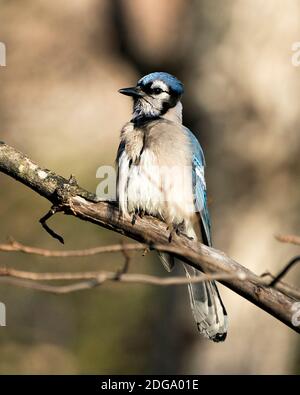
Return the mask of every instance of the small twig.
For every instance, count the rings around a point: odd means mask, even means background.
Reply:
[[[126,273],[127,273],[129,268],[131,257],[127,249],[126,250],[126,246],[123,242],[121,243],[122,249],[123,250],[121,250],[125,260],[123,267],[115,273],[115,279],[116,281],[120,280],[121,276]]]
[[[45,229],[47,233],[51,235],[54,239],[57,239],[60,243],[64,244],[64,240],[62,236],[59,235],[54,231],[47,225],[47,220],[48,220],[58,212],[61,211],[59,207],[54,205],[51,208],[39,221],[44,229]]]
[[[279,272],[270,283],[269,285],[273,287],[280,281],[295,264],[300,261],[300,256],[295,256],[294,258],[289,261],[285,267],[281,270]]]
[[[298,245],[300,245],[300,237],[296,235],[275,235],[275,238],[279,241],[284,243],[288,243]]]
[[[295,298],[296,300],[300,300],[300,290],[294,286],[291,285],[286,283],[287,282],[279,281],[274,287],[286,295]],[[264,272],[260,277],[262,278],[269,277],[272,279],[276,278],[269,272]]]
[[[121,274],[127,273],[128,271],[131,259],[131,256],[129,252],[126,248],[126,245],[123,243],[121,243],[122,247],[123,247],[122,252],[123,255],[125,260],[124,265],[122,269]]]
[[[77,291],[94,288],[100,284],[94,279],[86,281],[78,282],[73,284],[62,286],[56,286],[45,284],[38,283],[31,280],[22,279],[10,277],[0,277],[0,282],[9,285],[16,286],[29,289],[57,294],[65,294]]]
[[[43,249],[29,246],[22,244],[10,237],[9,239],[9,243],[5,244],[0,244],[0,251],[7,252],[19,252],[47,257],[61,257],[59,258],[76,257],[91,256],[104,253],[113,253],[122,252],[124,255],[131,251],[144,251],[143,256],[145,251],[156,250],[166,251],[175,253],[179,253],[179,250],[170,246],[153,244],[149,245],[140,243],[123,243],[112,245],[95,247],[81,250],[64,250],[66,251]],[[275,283],[277,289],[284,293],[297,299],[300,299],[300,291],[296,288],[286,283],[280,282],[276,280]],[[259,277],[263,278],[269,276],[274,282],[275,276],[268,272],[266,272]],[[128,268],[125,256],[125,265],[117,274],[127,272]],[[270,282],[266,281],[261,284],[270,286]],[[128,259],[132,259],[129,255]]]
[[[19,252],[47,257],[61,257],[59,258],[76,257],[91,256],[104,253],[112,253],[128,251],[148,250],[149,248],[148,244],[134,243],[127,243],[104,246],[95,247],[81,250],[66,250],[62,251],[58,250],[52,250],[40,248],[33,247],[25,245],[11,238],[10,237],[9,243],[5,244],[0,244],[0,251],[7,252]],[[161,246],[157,246],[158,249]]]
[[[139,274],[135,274],[119,273],[117,278],[115,272],[98,271],[94,272],[60,273],[41,273],[21,271],[11,268],[0,268],[0,282],[12,285],[34,289],[47,292],[58,293],[67,293],[96,287],[108,281],[128,283],[156,285],[160,286],[185,285],[191,282],[197,283],[209,280],[226,280],[234,277],[242,280],[246,280],[245,274],[239,272],[234,274],[224,273],[197,276],[189,278],[183,277],[170,277],[162,278],[149,275]],[[59,280],[86,280],[65,286],[54,286],[46,284],[36,283],[38,281],[56,281]]]

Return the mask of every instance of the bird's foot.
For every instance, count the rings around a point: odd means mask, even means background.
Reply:
[[[135,225],[137,217],[136,211],[133,215],[132,213],[131,222],[132,223],[130,224]]]
[[[138,214],[141,219],[144,217],[145,213],[146,212],[142,209],[141,209]]]
[[[193,237],[189,237],[186,233],[183,232],[186,230],[185,223],[183,220],[181,223],[177,224],[173,224],[169,226],[168,226],[167,230],[170,230],[169,241],[171,243],[175,235],[179,236],[183,236],[190,240],[193,240]]]
[[[138,217],[143,218],[145,214],[145,211],[142,209],[138,210],[137,208],[133,214],[132,213],[131,222],[133,226],[135,224]]]
[[[185,225],[183,220],[181,223],[177,224],[172,224],[168,226],[167,230],[170,230],[169,238],[169,242],[173,242],[172,241],[175,235],[181,236],[179,235],[183,234],[183,232],[185,228]]]

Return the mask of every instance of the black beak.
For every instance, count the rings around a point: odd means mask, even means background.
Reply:
[[[141,97],[142,95],[142,93],[140,89],[136,87],[128,87],[130,88],[125,88],[119,89],[119,91],[118,92],[125,95],[133,97]]]

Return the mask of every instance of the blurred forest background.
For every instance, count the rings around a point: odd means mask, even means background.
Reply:
[[[116,90],[136,83],[137,79],[151,71],[169,71],[185,83],[184,123],[196,133],[204,149],[208,166],[206,171],[215,246],[258,274],[268,270],[275,272],[300,250],[295,247],[280,244],[273,238],[276,233],[300,233],[300,165],[300,68],[292,65],[292,44],[300,40],[300,0],[76,0],[54,1],[40,0],[0,0],[0,40],[7,45],[7,67],[0,67],[1,94],[0,103],[0,139],[26,153],[38,163],[66,177],[73,173],[83,187],[95,192],[97,184],[96,169],[101,165],[113,165],[121,127],[130,118],[131,100],[118,94]],[[190,310],[186,287],[161,288],[146,286],[108,284],[96,289],[80,293],[58,296],[1,285],[0,300],[7,305],[7,327],[0,328],[0,373],[277,373],[300,373],[300,343],[299,336],[264,312],[224,287],[219,286],[230,317],[229,336],[224,344],[214,344],[198,336]],[[49,208],[48,202],[14,180],[0,174],[0,242],[4,242],[9,234],[22,243],[53,249],[86,248],[120,241],[120,236],[58,213],[50,225],[66,239],[63,248],[40,227],[38,220]],[[63,260],[1,253],[0,265],[39,271],[65,271],[119,267],[122,259],[121,254]],[[165,274],[155,254],[144,257],[136,254],[131,271]],[[289,282],[299,286],[300,270],[296,267],[288,277]]]

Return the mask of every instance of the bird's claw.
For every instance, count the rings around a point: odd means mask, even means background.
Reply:
[[[134,213],[135,214],[132,214],[131,222],[133,226],[135,224],[138,217],[143,218],[145,214],[145,211],[142,209],[138,210],[137,208]]]
[[[135,225],[137,217],[137,215],[135,212],[132,216],[131,220],[131,224],[134,225]]]
[[[170,230],[169,238],[169,242],[172,242],[174,235],[176,235],[180,236],[182,233],[184,229],[184,221],[180,222],[182,223],[176,224],[172,224],[167,227],[167,230]]]
[[[190,240],[193,240],[193,237],[189,237],[186,233],[183,232],[187,229],[185,229],[185,224],[183,220],[181,223],[177,224],[173,224],[167,227],[167,230],[170,230],[169,238],[169,242],[172,242],[174,235],[181,236],[183,236]]]

